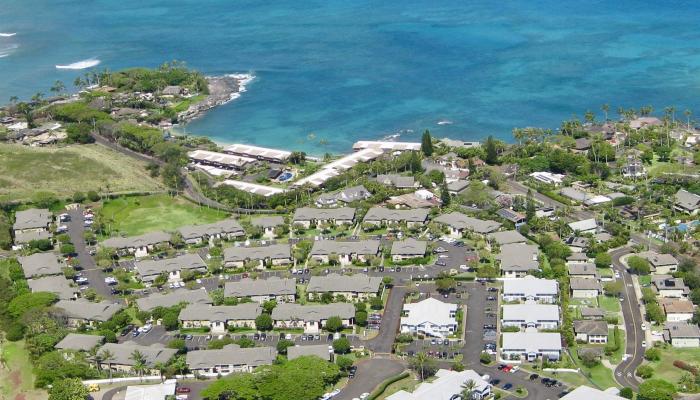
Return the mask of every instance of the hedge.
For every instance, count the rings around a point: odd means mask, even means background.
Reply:
[[[384,381],[374,390],[372,392],[368,398],[368,400],[375,400],[381,395],[382,395],[388,386],[409,376],[409,372],[405,371],[405,372],[390,378]]]

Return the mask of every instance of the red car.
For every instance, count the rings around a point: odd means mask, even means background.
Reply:
[[[179,387],[176,389],[176,393],[181,394],[190,393],[191,391],[191,389],[187,387]]]
[[[502,370],[504,372],[509,372],[513,367],[510,365],[505,366]]]

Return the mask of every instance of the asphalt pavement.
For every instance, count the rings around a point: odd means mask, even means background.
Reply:
[[[642,347],[642,343],[645,339],[644,331],[641,329],[641,325],[644,321],[640,308],[641,304],[636,294],[633,284],[632,277],[619,259],[623,256],[632,252],[630,248],[621,248],[610,252],[612,259],[614,270],[620,273],[623,282],[624,294],[624,299],[621,303],[621,308],[623,313],[626,335],[626,344],[625,353],[628,355],[626,359],[620,363],[614,372],[614,377],[619,384],[625,387],[629,387],[636,391],[640,383],[636,377],[635,372],[638,366],[643,362],[645,349]]]
[[[406,369],[402,362],[388,358],[374,358],[362,360],[356,363],[357,369],[355,378],[350,379],[348,383],[343,389],[333,400],[349,400],[360,397],[364,393],[369,393],[386,379],[398,375]]]

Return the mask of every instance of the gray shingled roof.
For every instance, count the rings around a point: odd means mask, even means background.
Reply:
[[[32,292],[47,292],[56,294],[59,299],[69,300],[74,298],[79,289],[70,285],[71,281],[67,280],[63,275],[57,275],[53,276],[48,276],[35,279],[29,279],[27,283]]]
[[[475,218],[456,212],[445,214],[443,214],[434,219],[436,221],[448,225],[456,229],[466,229],[475,231],[475,232],[483,234],[492,232],[500,228],[501,224],[498,222],[490,220],[482,220]]]
[[[348,207],[344,207],[328,209],[323,209],[306,207],[296,208],[292,221],[328,220],[353,220],[355,215],[355,208]]]
[[[312,320],[316,321],[328,319],[330,317],[337,316],[343,319],[349,319],[354,317],[355,309],[353,305],[348,303],[335,303],[324,305],[316,305],[304,306],[297,304],[283,303],[274,308],[271,316],[273,320],[278,321],[300,320],[304,321],[308,321]]]
[[[251,260],[278,259],[286,259],[291,258],[291,247],[287,244],[278,244],[276,245],[253,247],[229,247],[224,250],[224,258],[225,262],[233,262]]]
[[[526,271],[539,269],[539,262],[535,258],[538,253],[538,247],[535,245],[531,245],[519,243],[503,245],[500,249],[501,253],[495,256],[496,259],[500,260],[500,269],[508,271]]]
[[[127,237],[115,237],[105,240],[102,244],[103,247],[116,249],[133,248],[155,245],[160,243],[169,242],[172,235],[162,231],[156,231],[137,236]]]
[[[697,325],[686,322],[665,322],[665,330],[668,331],[670,338],[700,338],[700,329]]]
[[[574,331],[576,334],[583,333],[589,335],[608,335],[608,327],[606,321],[594,320],[578,320],[574,322]]]
[[[109,351],[112,355],[111,359],[102,361],[103,365],[108,363],[122,365],[133,366],[135,362],[131,355],[137,350],[144,357],[145,363],[148,367],[152,368],[158,363],[166,364],[169,360],[177,354],[177,350],[161,347],[158,344],[150,346],[143,346],[128,342],[126,343],[107,343],[101,347],[101,351]]]
[[[226,282],[223,294],[227,297],[243,297],[260,296],[273,295],[277,296],[286,295],[296,295],[296,283],[294,279],[288,278],[271,277],[267,279],[243,279],[237,282]]]
[[[691,212],[700,208],[700,196],[696,194],[690,192],[684,189],[680,189],[675,195],[675,204],[680,207]]]
[[[54,346],[57,349],[79,351],[88,351],[98,345],[102,344],[104,340],[104,336],[80,334],[74,333],[68,333],[61,341]]]
[[[252,226],[258,226],[264,228],[273,228],[285,224],[283,217],[279,216],[271,216],[269,217],[261,217],[253,218],[251,222]]]
[[[654,275],[652,278],[652,284],[659,290],[665,289],[670,290],[682,290],[687,293],[688,289],[684,282],[682,278],[675,278],[670,275]]]
[[[335,194],[336,199],[345,203],[349,203],[358,200],[369,198],[371,194],[363,185],[360,185],[348,188],[347,188]]]
[[[428,217],[428,210],[424,209],[390,209],[382,207],[373,207],[368,210],[364,218],[364,221],[395,221],[418,222],[425,222]]]
[[[169,307],[183,303],[203,305],[212,304],[212,300],[205,289],[198,289],[194,290],[177,290],[166,294],[156,293],[152,294],[146,297],[140,298],[136,300],[139,309],[143,311],[149,311],[157,307]]]
[[[597,276],[598,274],[595,264],[591,263],[577,263],[568,265],[568,273],[573,276],[578,275],[593,275]]]
[[[375,293],[377,293],[380,285],[382,281],[382,277],[370,277],[363,274],[359,274],[348,276],[333,273],[326,276],[311,276],[307,289],[307,293],[340,292]]]
[[[372,255],[376,255],[379,250],[380,240],[341,241],[329,240],[319,240],[314,242],[310,253],[312,256],[317,255],[329,255],[333,253],[341,255],[349,254]]]
[[[220,221],[203,225],[194,225],[179,227],[179,231],[184,240],[190,240],[200,238],[207,236],[224,235],[232,234],[236,236],[244,236],[245,234],[244,230],[237,220],[231,218]]]
[[[298,346],[300,345],[289,347],[287,350],[287,356],[289,360],[292,360],[304,356],[315,356],[327,361],[330,361],[331,356],[331,352],[328,348],[328,345],[323,344],[321,345],[312,345]]]
[[[601,292],[602,288],[599,282],[595,279],[572,277],[570,280],[570,288],[573,290],[597,290]]]
[[[62,269],[57,257],[54,253],[49,252],[45,253],[36,253],[26,257],[18,257],[17,260],[21,265],[24,272],[24,277],[29,278],[45,275],[53,275],[62,274]]]
[[[601,318],[605,316],[605,313],[601,308],[597,307],[582,307],[581,309],[580,307],[581,316],[584,317],[601,317]]]
[[[19,232],[15,234],[15,238],[14,242],[17,244],[23,244],[28,243],[32,241],[39,240],[49,239],[51,236],[50,232],[46,230],[36,231]]]
[[[380,183],[386,185],[390,185],[394,186],[398,188],[412,188],[415,184],[415,180],[413,176],[403,176],[396,174],[390,174],[386,175],[378,175],[376,179]]]
[[[396,241],[392,242],[391,255],[410,256],[416,256],[420,257],[425,255],[427,248],[427,241],[421,241],[411,238],[401,241]]]
[[[200,256],[197,254],[184,254],[173,258],[137,261],[134,264],[136,272],[140,275],[141,279],[145,281],[152,281],[160,274],[164,272],[170,273],[171,272],[183,270],[195,270],[206,271],[207,266]]]
[[[669,254],[665,254],[659,253],[652,251],[645,251],[638,254],[641,257],[649,261],[654,267],[670,265],[677,265],[678,261],[673,255]]]
[[[47,228],[53,218],[52,213],[47,209],[27,209],[29,210],[17,211],[15,214],[15,222],[13,226],[13,230],[35,229],[42,228]]]
[[[515,230],[510,230],[508,231],[495,232],[490,234],[490,238],[500,245],[510,244],[515,243],[526,243],[528,239],[519,232]]]
[[[217,306],[195,305],[189,305],[180,311],[179,319],[183,321],[194,321],[198,320],[205,321],[217,321],[240,320],[253,320],[262,313],[262,308],[260,304],[256,303],[244,303],[233,306]]]
[[[108,320],[124,307],[120,304],[103,301],[98,303],[94,303],[84,299],[72,300],[61,300],[55,304],[56,308],[64,310],[65,314],[71,318],[102,322],[103,322]]]
[[[262,347],[246,348],[241,348],[237,346],[226,345],[223,349],[213,350],[200,350],[187,352],[186,362],[190,369],[206,369],[220,365],[246,365],[252,368],[262,365],[268,365],[272,364],[276,357],[276,352],[274,348],[266,346]]]

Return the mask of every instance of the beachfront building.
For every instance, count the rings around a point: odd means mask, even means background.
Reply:
[[[242,328],[255,328],[255,320],[262,312],[262,308],[260,304],[256,303],[243,303],[235,306],[217,306],[189,305],[180,311],[179,320],[183,328],[193,328],[208,327],[212,333],[225,333],[229,327]]]
[[[325,225],[353,225],[355,214],[355,208],[345,207],[329,209],[325,209],[302,207],[296,209],[291,222],[295,225],[301,225],[308,229],[312,226]]]
[[[191,372],[197,376],[212,377],[223,376],[239,372],[251,372],[256,368],[263,365],[271,365],[274,361],[276,357],[276,352],[274,348],[268,346],[248,348],[242,348],[235,344],[228,344],[221,349],[211,350],[197,350],[187,352],[186,358],[186,362]]]
[[[400,328],[402,332],[417,334],[433,337],[444,338],[456,332],[458,328],[456,317],[458,305],[450,303],[446,303],[431,297],[419,302],[406,304],[403,306],[403,316],[401,317]]]
[[[303,305],[288,303],[283,303],[274,308],[271,315],[275,328],[282,329],[294,329],[303,328],[305,333],[318,333],[325,325],[328,319],[335,316],[340,318],[344,326],[351,327],[354,323],[355,308],[353,304],[347,303],[334,303],[323,305]]]
[[[248,157],[263,161],[266,161],[276,163],[284,163],[291,156],[291,152],[287,151],[261,147],[242,144],[233,144],[224,148],[224,152],[226,153],[243,157]]]
[[[191,162],[196,165],[203,165],[210,166],[221,169],[240,171],[253,166],[256,162],[255,158],[234,155],[204,150],[195,150],[187,153]]]
[[[499,229],[501,225],[499,222],[488,220],[482,220],[468,216],[458,212],[451,212],[453,213],[443,214],[434,219],[435,221],[448,227],[451,237],[456,238],[461,238],[466,232],[474,232],[481,235],[486,235]]]
[[[515,243],[513,244],[507,244],[500,247],[500,253],[495,255],[495,259],[499,261],[500,270],[503,277],[510,278],[520,278],[526,276],[529,272],[539,270],[539,266],[538,255],[539,251],[537,246],[523,243]]]
[[[161,372],[156,368],[158,364],[166,365],[176,354],[178,350],[166,348],[161,345],[157,344],[150,346],[145,346],[129,343],[107,343],[100,348],[100,352],[108,352],[112,356],[108,359],[101,359],[99,362],[101,368],[106,370],[110,367],[113,371],[131,374],[137,373],[133,369],[137,362],[133,356],[136,351],[143,357],[143,361],[146,367],[144,375],[158,376]]]
[[[545,358],[552,361],[557,361],[560,357],[562,349],[562,345],[560,333],[540,332],[529,330],[525,332],[504,332],[502,335],[502,344],[501,353],[503,358],[513,360],[534,361],[540,358]]]
[[[44,253],[37,253],[24,257],[17,257],[17,260],[21,265],[25,278],[29,279],[32,278],[37,278],[42,276],[57,275],[63,274],[62,269],[62,265],[59,261],[56,254],[49,252]]]
[[[343,266],[349,265],[355,262],[366,263],[370,261],[372,257],[377,257],[379,254],[380,240],[374,240],[347,241],[325,240],[316,240],[313,244],[310,254],[310,259],[321,264],[337,263]]]
[[[83,325],[93,326],[99,323],[105,322],[112,318],[116,313],[123,309],[123,306],[117,303],[112,303],[107,301],[97,302],[93,302],[83,299],[75,300],[60,300],[53,306],[60,311],[61,315],[65,317],[68,327],[77,328]]]
[[[422,258],[426,255],[427,249],[427,242],[416,240],[412,238],[401,241],[396,241],[392,242],[391,253],[392,261],[399,262]]]
[[[387,397],[386,400],[453,400],[462,399],[461,395],[464,390],[464,385],[468,382],[474,382],[470,400],[479,400],[489,398],[492,393],[492,385],[485,380],[481,375],[472,370],[456,371],[443,369],[439,369],[435,375],[435,379],[430,382],[426,381],[417,386],[412,392],[401,390]]]
[[[267,301],[275,301],[278,303],[293,303],[296,298],[296,283],[295,279],[289,278],[281,278],[273,276],[267,279],[253,279],[245,278],[236,282],[226,282],[224,289],[224,296],[240,300],[245,299],[249,299],[254,302],[262,304]]]
[[[385,153],[392,153],[408,151],[420,151],[421,147],[421,143],[417,142],[405,142],[383,141],[359,141],[353,144],[353,151],[359,151],[367,149],[375,149],[380,150]]]
[[[516,279],[508,279],[503,281],[503,300],[506,302],[526,301],[530,300],[547,304],[555,303],[558,297],[559,290],[557,281],[548,279],[540,279],[533,276],[525,276],[527,277]]]
[[[184,241],[188,244],[199,244],[217,239],[232,240],[246,236],[245,235],[245,231],[237,220],[230,218],[224,220],[208,224],[186,226],[179,228],[179,232],[182,236]]]
[[[142,281],[148,283],[153,283],[158,276],[163,275],[167,276],[167,280],[171,282],[176,282],[181,280],[181,271],[189,271],[195,273],[205,273],[207,270],[207,265],[197,253],[185,254],[171,258],[151,260],[139,260],[134,262],[134,270]]]
[[[391,224],[404,224],[410,227],[425,224],[428,218],[429,211],[424,209],[400,209],[402,210],[383,208],[385,207],[373,207],[369,209],[364,218],[363,223],[379,226],[385,226]]]
[[[540,304],[533,301],[529,301],[522,304],[505,304],[502,308],[502,327],[517,327],[523,329],[529,328],[542,329],[556,329],[559,327],[560,315],[558,305],[552,304]]]
[[[258,195],[265,197],[269,197],[278,194],[284,193],[285,189],[278,188],[276,187],[257,184],[255,183],[238,180],[231,179],[227,179],[220,183],[222,184],[231,186],[239,190]]]
[[[291,253],[291,248],[289,244],[276,244],[274,245],[255,247],[229,247],[224,250],[224,264],[228,267],[244,267],[247,263],[252,262],[257,263],[257,268],[261,269],[267,266],[278,266],[291,264],[293,261]]]
[[[102,247],[116,250],[118,254],[122,255],[129,254],[133,255],[138,258],[145,257],[158,246],[170,246],[171,235],[162,231],[156,231],[137,236],[127,237],[116,237],[110,238],[101,243]]]
[[[306,291],[310,300],[320,297],[324,294],[329,294],[336,299],[341,298],[350,301],[365,301],[370,298],[378,295],[382,281],[382,277],[372,277],[362,274],[358,274],[347,276],[332,273],[325,276],[312,276],[309,281]]]

